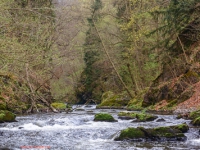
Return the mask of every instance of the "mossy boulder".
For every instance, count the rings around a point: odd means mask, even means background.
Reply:
[[[179,141],[186,140],[186,137],[181,130],[178,130],[176,126],[171,126],[167,127],[159,127],[151,129],[147,129],[148,136],[153,140],[159,140],[164,141],[162,140],[173,141]]]
[[[120,137],[115,138],[116,141],[129,140],[141,140],[146,138],[145,133],[139,128],[128,128],[123,130],[122,130],[119,136]]]
[[[200,110],[196,110],[198,111],[191,112],[189,115],[189,119],[192,119],[191,124],[195,126],[200,126]]]
[[[55,102],[56,103],[52,103],[51,106],[59,110],[65,110],[66,108],[66,104],[65,103],[61,103]]]
[[[186,124],[182,124],[180,125],[164,127],[150,128],[147,129],[142,127],[134,128],[128,128],[124,130],[121,131],[119,136],[116,138],[114,139],[118,141],[119,140],[144,140],[161,141],[182,141],[186,140],[186,136],[183,133],[187,132],[189,128]]]
[[[136,113],[132,112],[119,112],[118,114],[118,118],[121,119],[125,120],[134,119],[136,118]]]
[[[178,129],[179,130],[183,133],[187,132],[189,129],[188,125],[186,123],[182,123],[184,124],[181,124],[174,126],[174,129]]]
[[[118,120],[115,120],[113,116],[111,114],[105,113],[97,113],[99,114],[95,114],[94,121],[100,121],[111,122],[115,122]]]
[[[196,110],[198,111],[191,112],[189,115],[189,119],[195,119],[199,117],[200,117],[200,110]]]
[[[200,126],[200,117],[195,118],[194,120],[192,120],[191,124],[195,126]]]
[[[5,110],[0,110],[0,123],[7,122],[14,122],[16,117],[16,115],[9,111]]]
[[[149,114],[145,113],[141,113],[129,112],[120,112],[118,115],[120,119],[127,119],[125,120],[132,119],[137,119],[135,120],[133,121],[135,122],[141,122],[152,121],[158,118],[159,117]]]
[[[114,94],[113,92],[109,91],[104,93],[103,92],[101,103],[96,107],[99,108],[124,108],[128,103],[130,98],[126,95],[128,94],[123,93],[119,94]]]
[[[135,121],[139,122],[143,122],[152,121],[158,118],[159,117],[149,114],[143,113],[140,113],[136,114],[137,121],[136,119]]]

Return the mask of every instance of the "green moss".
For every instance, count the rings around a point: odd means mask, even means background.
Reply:
[[[102,94],[102,101],[108,100],[108,99],[114,95],[115,94],[111,91],[108,91]]]
[[[66,109],[66,104],[64,103],[52,103],[51,106],[57,109],[62,110]]]
[[[194,119],[191,123],[195,126],[200,126],[200,117],[198,117]]]
[[[143,109],[142,104],[142,100],[134,99],[132,99],[128,104],[127,106],[128,110],[142,110]]]
[[[156,141],[154,140],[161,141],[165,140],[168,141],[172,141],[176,140],[178,141],[182,141],[186,140],[186,136],[183,134],[181,130],[176,129],[176,128],[184,126],[186,125],[178,125],[176,126],[161,127],[153,128],[147,128],[147,129],[143,127],[133,128],[128,128],[124,130],[122,130],[120,134],[115,140],[129,140],[129,139],[133,140],[140,139],[147,140],[151,140]],[[184,131],[185,133],[185,130]]]
[[[190,119],[194,119],[200,117],[200,110],[192,112],[191,112],[189,116]]]
[[[119,111],[118,116],[122,117],[121,116],[133,118],[133,119],[136,118],[136,113],[132,112],[120,112]]]
[[[187,132],[189,129],[188,125],[185,123],[178,125],[174,127],[174,128],[179,130],[183,133]]]
[[[114,122],[116,121],[113,117],[112,115],[105,113],[97,113],[99,114],[95,114],[94,121],[101,121]]]
[[[168,109],[169,107],[173,107],[176,106],[177,102],[178,102],[176,98],[175,100],[170,101],[168,105],[167,104]]]
[[[132,140],[137,139],[145,138],[145,135],[143,131],[142,132],[140,128],[128,128],[123,130],[122,130],[118,138],[114,139],[117,140],[127,140],[134,139]]]
[[[158,118],[159,117],[149,114],[143,113],[140,113],[136,114],[137,121],[143,122],[148,121],[152,121]]]
[[[0,103],[0,110],[6,110],[6,108],[7,108],[5,103]]]
[[[165,138],[169,138],[178,137],[176,136],[180,137],[180,135],[179,134],[183,132],[171,126],[169,127],[161,127],[155,128],[150,131],[153,136],[158,137]],[[182,134],[183,136],[185,135],[183,134]]]
[[[103,106],[115,107],[119,107],[126,106],[128,104],[129,100],[125,99],[126,95],[124,93],[120,94],[117,94],[117,95],[110,91],[107,91],[109,92],[105,92],[102,96],[102,100],[101,102],[97,107],[97,108],[101,108]]]
[[[5,110],[1,110],[0,113],[0,122],[11,122],[15,121],[16,115],[9,111]]]

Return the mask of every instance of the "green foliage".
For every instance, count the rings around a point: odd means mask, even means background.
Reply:
[[[193,0],[189,1],[185,0],[173,0],[169,3],[168,7],[158,10],[155,11],[151,14],[156,15],[158,15],[163,16],[162,23],[162,25],[158,28],[155,31],[155,32],[160,31],[158,32],[162,31],[164,36],[165,36],[165,40],[162,41],[168,48],[172,46],[174,43],[178,35],[192,22],[196,20],[199,20],[199,15],[198,17],[199,12],[198,3],[199,5],[199,0]],[[192,37],[192,33],[193,32],[200,30],[194,26],[193,31],[190,33],[191,35],[180,35],[182,36],[186,36],[184,37],[191,40],[191,38],[196,41],[200,39],[198,38],[194,39],[194,37]]]
[[[112,117],[112,115],[105,113],[98,113],[100,114],[95,114],[94,121],[102,121],[113,122],[117,121]]]
[[[52,58],[55,58],[55,54],[57,49],[55,48],[53,34],[55,30],[55,24],[53,7],[51,1],[42,0],[34,0],[36,1],[28,0],[4,0],[0,2],[0,24],[2,24],[0,28],[0,54],[1,52],[0,61],[0,72],[5,74],[1,77],[0,82],[4,81],[0,90],[0,96],[4,95],[5,97],[7,109],[11,110],[15,112],[20,113],[24,112],[27,108],[27,103],[31,101],[31,99],[38,99],[37,94],[44,94],[42,97],[49,100],[51,96],[49,90],[49,86],[47,81],[52,75],[50,70],[52,70]],[[38,93],[36,94],[30,90],[30,87]],[[6,77],[11,74],[10,78]],[[13,79],[12,76],[16,78],[17,79]]]

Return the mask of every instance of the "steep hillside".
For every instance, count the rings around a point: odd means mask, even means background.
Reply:
[[[153,109],[175,109],[179,110],[188,109],[197,109],[200,105],[199,89],[200,79],[200,42],[199,37],[200,33],[198,29],[199,29],[200,23],[199,19],[197,19],[192,22],[186,27],[182,30],[172,48],[168,49],[168,56],[165,60],[163,66],[163,70],[161,74],[156,78],[148,91],[145,95],[142,106],[146,106],[155,105],[157,106]]]

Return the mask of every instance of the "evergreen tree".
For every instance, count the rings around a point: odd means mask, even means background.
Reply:
[[[77,93],[78,98],[81,99],[81,103],[85,103],[88,99],[100,99],[101,95],[101,92],[95,92],[95,90],[101,88],[100,86],[101,86],[99,82],[98,82],[101,77],[102,71],[101,64],[100,60],[102,56],[102,50],[101,42],[98,36],[94,27],[94,20],[97,24],[101,18],[99,12],[100,11],[102,7],[102,3],[101,0],[95,0],[91,7],[92,11],[91,13],[92,13],[91,17],[87,19],[89,28],[86,34],[86,37],[84,47],[84,54],[85,68],[82,74],[81,81],[79,82],[81,82],[77,90],[78,90]]]

